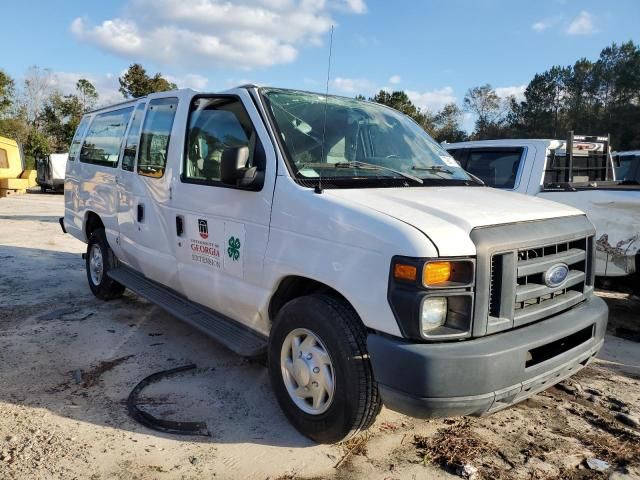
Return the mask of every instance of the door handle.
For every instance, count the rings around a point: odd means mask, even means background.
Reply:
[[[176,219],[176,233],[179,237],[183,236],[184,230],[184,221],[182,216],[177,214]]]
[[[144,219],[144,205],[142,204],[138,204],[137,207],[137,220],[138,222],[142,222]]]

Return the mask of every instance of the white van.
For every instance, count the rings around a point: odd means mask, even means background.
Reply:
[[[158,93],[90,113],[83,118],[72,143],[66,175],[64,229],[87,243],[86,264],[89,286],[96,296],[106,300],[118,297],[128,287],[244,356],[268,355],[268,367],[275,394],[285,414],[302,433],[319,442],[337,442],[372,424],[383,403],[389,408],[418,417],[486,414],[512,405],[564,379],[589,363],[603,345],[607,316],[607,305],[593,294],[594,228],[582,212],[568,206],[484,187],[467,173],[411,119],[389,108],[365,101],[290,90],[244,86],[216,95],[184,90]]]

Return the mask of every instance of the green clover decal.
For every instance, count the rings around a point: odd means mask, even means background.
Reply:
[[[240,251],[241,243],[239,239],[232,236],[229,239],[227,252],[229,257],[233,259],[233,261],[237,261],[240,256]]]

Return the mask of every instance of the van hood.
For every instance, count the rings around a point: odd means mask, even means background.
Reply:
[[[583,215],[581,211],[569,206],[538,198],[486,187],[405,187],[399,188],[364,189],[345,189],[325,190],[326,194],[340,198],[344,202],[355,202],[411,225],[418,229],[432,241],[441,256],[476,255],[476,249],[468,234],[475,228],[501,224],[514,223],[577,215]]]

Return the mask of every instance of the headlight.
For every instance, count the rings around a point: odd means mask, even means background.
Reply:
[[[422,272],[422,282],[424,287],[431,288],[459,288],[468,287],[472,285],[474,281],[474,263],[469,260],[428,260],[424,265]]]
[[[473,320],[473,309],[475,274],[475,259],[470,257],[421,258],[399,256],[392,258],[388,296],[391,307],[404,337],[421,340],[437,341],[470,338]]]
[[[428,335],[429,332],[445,324],[447,313],[447,297],[428,297],[422,302],[421,313],[421,329],[424,334]]]
[[[432,339],[460,338],[468,336],[470,333],[472,314],[473,296],[472,292],[448,293],[443,292],[435,296],[424,296],[421,304],[420,311],[420,332],[423,338]]]

